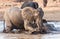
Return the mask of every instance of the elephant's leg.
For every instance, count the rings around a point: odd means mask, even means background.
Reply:
[[[31,21],[25,20],[24,21],[24,26],[25,30],[27,30],[30,35],[33,31],[36,31],[30,26],[32,26],[29,22]]]
[[[47,27],[43,25],[43,20],[39,18],[37,18],[36,21],[38,27],[37,31],[38,29],[40,33],[46,33],[47,29]]]
[[[4,32],[10,32],[12,29],[12,25],[9,18],[7,14],[6,13],[4,17],[5,21],[5,25]]]
[[[36,19],[36,23],[38,27],[37,30],[38,31],[42,32],[43,22],[41,17],[37,17]]]
[[[5,21],[5,27],[4,32],[11,32],[12,28],[12,26],[10,22],[11,21]]]

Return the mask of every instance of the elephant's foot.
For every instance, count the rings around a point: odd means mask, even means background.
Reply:
[[[7,26],[8,27],[4,27],[6,28],[2,31],[5,33],[11,33],[11,29],[12,31],[11,27]]]

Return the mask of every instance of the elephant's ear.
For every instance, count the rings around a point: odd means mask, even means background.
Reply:
[[[35,9],[37,9],[39,6],[37,2],[34,2]]]
[[[31,16],[34,15],[34,16],[40,14],[38,10],[31,7],[26,7],[22,10],[23,12],[21,13],[30,14]]]
[[[36,9],[35,8],[33,12],[35,17],[39,16],[40,14],[38,10]]]
[[[43,18],[44,14],[44,12],[42,8],[37,8],[37,9],[39,12],[41,17]]]
[[[30,20],[34,15],[33,11],[34,13],[34,8],[30,7],[26,7],[22,9],[22,15],[24,19],[29,19]]]
[[[35,9],[39,8],[38,7],[38,3],[37,2],[33,2],[29,1],[30,2],[24,2],[21,7],[21,9],[22,9],[26,7],[31,7]]]

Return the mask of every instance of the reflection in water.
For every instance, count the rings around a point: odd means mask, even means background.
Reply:
[[[60,22],[48,22],[44,24],[48,27],[48,28],[47,32],[54,33],[55,34],[60,33]]]
[[[48,22],[48,24],[51,24],[55,27],[52,27],[56,29],[54,30],[60,31],[60,22]]]
[[[52,24],[56,27],[60,27],[60,22],[48,22],[48,24]]]

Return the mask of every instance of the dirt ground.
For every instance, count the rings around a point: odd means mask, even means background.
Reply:
[[[40,34],[38,35],[32,35],[20,34],[13,34],[9,33],[9,34],[4,33],[0,33],[0,39],[40,39],[41,35]]]
[[[6,33],[8,34],[4,33],[0,33],[0,39],[59,39],[60,38],[60,34],[43,34],[31,35],[24,34],[22,33],[23,34],[18,34]]]

